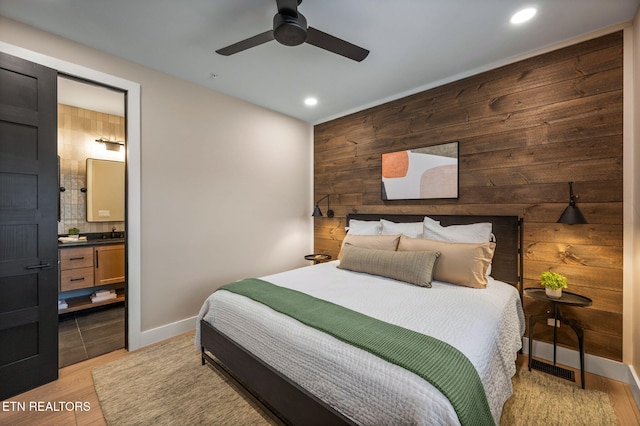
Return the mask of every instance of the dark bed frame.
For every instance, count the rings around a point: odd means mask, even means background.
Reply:
[[[202,365],[208,362],[243,388],[257,399],[264,408],[286,424],[295,425],[355,425],[355,423],[268,365],[202,319],[201,324],[201,343]],[[523,233],[523,220],[515,216],[469,216],[427,215],[432,218],[440,221],[443,226],[484,222],[491,222],[497,243],[492,265],[492,276],[496,279],[516,286],[522,299],[522,284],[523,252],[521,244]],[[348,214],[347,219],[347,227],[351,219],[362,220],[374,220],[385,219],[395,222],[405,223],[422,221],[425,215],[369,214]]]

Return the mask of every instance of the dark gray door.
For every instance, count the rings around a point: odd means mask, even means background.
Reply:
[[[58,286],[57,259],[57,106],[56,71],[0,52],[0,401],[58,378],[57,297]]]

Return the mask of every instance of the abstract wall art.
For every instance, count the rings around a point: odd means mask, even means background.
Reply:
[[[458,141],[421,148],[382,154],[382,200],[392,200],[458,198],[459,187],[458,182]]]

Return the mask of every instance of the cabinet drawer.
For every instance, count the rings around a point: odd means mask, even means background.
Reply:
[[[93,267],[93,247],[82,247],[78,248],[61,249],[60,254],[61,270],[66,270],[80,268]]]
[[[88,267],[86,268],[81,268],[70,270],[65,270],[61,271],[60,286],[60,291],[67,291],[94,286],[94,271],[93,267]]]

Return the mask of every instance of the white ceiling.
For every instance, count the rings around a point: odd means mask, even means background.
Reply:
[[[277,8],[274,0],[0,0],[0,14],[103,51],[312,123],[317,123],[498,66],[561,43],[603,30],[618,27],[632,20],[640,4],[640,0],[305,0],[298,8],[311,26],[370,50],[369,57],[359,63],[307,44],[288,48],[273,41],[229,57],[216,54],[215,50],[270,29]],[[533,20],[516,27],[509,22],[510,15],[526,6],[535,6],[539,10]],[[308,108],[302,103],[306,96],[318,97],[318,105]]]

